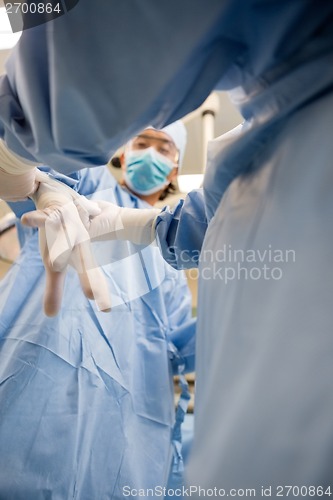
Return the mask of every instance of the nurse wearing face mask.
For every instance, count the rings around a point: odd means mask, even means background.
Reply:
[[[102,263],[102,273],[112,297],[112,313],[104,314],[82,294],[78,277],[72,268],[68,270],[64,284],[64,300],[56,317],[45,317],[41,305],[45,282],[45,271],[39,252],[37,230],[30,231],[18,224],[18,233],[23,246],[19,259],[0,283],[0,380],[4,382],[0,386],[0,446],[7,454],[0,454],[0,497],[30,500],[45,500],[46,490],[52,498],[107,499],[120,500],[129,489],[138,490],[166,486],[174,451],[173,469],[178,477],[182,474],[178,426],[184,410],[184,399],[175,419],[172,374],[193,371],[195,321],[191,316],[191,298],[185,276],[165,263],[156,246],[137,246],[127,241],[112,241],[103,248],[98,246]],[[174,161],[183,152],[186,142],[186,129],[180,122],[167,127],[169,133],[148,129],[142,135],[150,136],[152,147],[132,150],[153,157],[154,161],[137,162],[139,171],[146,176],[152,194],[145,196],[121,187],[104,167],[81,170],[62,180],[73,186],[77,192],[95,200],[106,199],[125,210],[156,212],[150,205],[170,180],[167,174],[159,174],[170,165],[174,176],[178,168],[162,152],[172,151]],[[10,204],[18,217],[34,208],[31,200]],[[136,137],[131,147],[143,143],[144,137]],[[138,176],[129,174],[127,178],[136,186]],[[15,378],[15,390],[11,382]]]
[[[123,172],[123,177],[121,184],[138,197],[151,205],[155,205],[158,200],[162,200],[171,192],[175,190],[173,183],[176,179],[182,162],[182,154],[186,141],[186,130],[182,122],[178,121],[160,130],[149,128],[145,129],[128,143],[125,148],[125,152],[120,157],[120,161]]]

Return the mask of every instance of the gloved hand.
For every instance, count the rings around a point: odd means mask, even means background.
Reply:
[[[6,201],[17,201],[25,199],[36,190],[37,186],[35,178],[36,174],[36,163],[32,163],[12,153],[7,147],[4,141],[0,138],[0,198]]]
[[[156,218],[160,213],[160,209],[136,209],[120,207],[112,203],[104,201],[95,201],[102,212],[91,219],[83,204],[79,204],[75,201],[82,221],[89,234],[90,238],[95,241],[114,240],[128,240],[135,244],[148,245],[155,239],[154,223]]]
[[[98,215],[101,211],[97,205],[78,194],[66,185],[51,178],[46,174],[36,170],[36,181],[39,182],[38,188],[31,196],[38,210],[23,215],[21,223],[35,227],[39,227],[39,237],[40,249],[46,272],[46,288],[44,298],[44,312],[49,316],[56,315],[60,308],[67,264],[71,264],[77,270],[83,291],[89,299],[95,299],[99,309],[103,311],[110,311],[111,304],[106,281],[101,270],[95,262],[91,249],[89,235],[79,216],[78,207],[88,220],[92,217]]]

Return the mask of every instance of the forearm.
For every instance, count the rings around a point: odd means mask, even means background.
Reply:
[[[3,140],[0,140],[0,198],[6,201],[18,201],[26,198],[33,193],[34,193],[37,187],[36,176],[36,166],[32,163],[16,155],[9,150]]]

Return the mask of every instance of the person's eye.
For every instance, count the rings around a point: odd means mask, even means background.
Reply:
[[[170,150],[169,149],[165,147],[161,147],[159,150],[160,153],[166,156],[170,154]]]

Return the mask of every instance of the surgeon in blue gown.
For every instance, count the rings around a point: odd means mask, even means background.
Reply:
[[[165,486],[175,450],[179,451],[179,445],[173,440],[175,415],[172,373],[182,373],[189,358],[183,356],[179,341],[186,344],[186,335],[194,335],[194,322],[191,318],[191,299],[184,274],[173,269],[163,260],[155,244],[148,247],[133,245],[128,242],[114,242],[96,251],[103,263],[102,267],[113,301],[112,313],[105,314],[83,295],[75,270],[69,270],[66,278],[63,306],[56,317],[47,319],[41,307],[45,275],[38,248],[38,233],[18,224],[22,249],[21,256],[0,284],[0,440],[2,452],[0,456],[0,498],[32,500],[51,498],[65,499],[124,498],[125,492]],[[83,170],[65,180],[87,196],[102,197],[124,207],[147,208],[149,204],[118,184],[104,166],[93,170]],[[175,137],[175,144],[180,130],[182,155],[185,144],[184,126],[176,122],[162,131],[149,130],[150,136]],[[11,203],[18,216],[34,207],[31,202]],[[173,468],[180,460],[177,454]]]
[[[163,126],[197,107],[213,89],[229,90],[231,99],[243,115],[245,124],[210,144],[203,193],[191,193],[173,214],[165,210],[155,225],[164,256],[176,267],[198,264],[200,276],[198,308],[196,420],[194,445],[188,472],[188,484],[203,488],[219,488],[229,494],[231,489],[254,488],[258,497],[262,488],[271,487],[271,499],[285,494],[284,485],[299,487],[306,498],[332,494],[333,439],[332,430],[333,401],[331,383],[333,376],[332,298],[333,286],[331,221],[333,212],[332,190],[333,60],[333,3],[326,0],[203,0],[193,1],[143,2],[101,1],[98,7],[87,0],[81,0],[69,14],[35,30],[26,31],[10,61],[0,84],[2,131],[7,147],[24,158],[47,163],[63,173],[75,170],[79,161],[88,166],[99,164],[108,152],[146,125]],[[9,196],[25,196],[35,190],[33,167],[14,168],[12,164],[5,172]],[[252,260],[229,254],[226,264],[221,253],[225,248],[252,254]],[[277,274],[258,274],[263,265],[279,268]],[[234,278],[227,283],[223,269],[227,266],[234,269]],[[83,26],[94,26],[93,36],[88,38]],[[237,274],[239,263],[248,273]],[[283,256],[276,262],[268,253]]]

